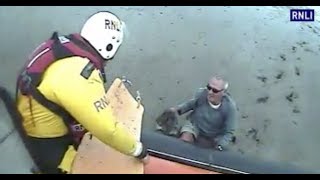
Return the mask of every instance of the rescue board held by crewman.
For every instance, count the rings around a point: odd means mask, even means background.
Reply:
[[[87,133],[84,137],[78,149],[77,155],[73,163],[72,174],[144,174],[144,166],[140,161],[133,157],[121,153],[107,145],[106,145],[89,133]],[[122,123],[137,139],[141,139],[141,130],[144,108],[139,99],[133,97],[121,79],[116,78],[111,85],[106,94],[106,99],[110,107],[117,122]]]

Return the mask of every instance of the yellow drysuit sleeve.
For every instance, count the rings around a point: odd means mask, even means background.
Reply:
[[[98,70],[94,70],[88,79],[84,78],[80,74],[83,69],[88,62],[88,60],[80,57],[72,57],[56,63],[52,65],[46,74],[50,74],[50,78],[54,84],[52,100],[64,108],[81,124],[91,133],[100,140],[106,144],[127,155],[132,155],[138,145],[137,141],[134,136],[127,131],[121,124],[116,122],[114,116],[112,115],[110,107],[104,104],[103,108],[96,108],[97,102],[102,100],[100,99],[105,99],[105,91],[104,84],[101,78]]]

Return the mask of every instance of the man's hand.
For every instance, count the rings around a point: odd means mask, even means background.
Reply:
[[[169,110],[174,113],[176,114],[174,115],[180,115],[181,111],[180,113],[179,110],[175,107],[171,107]]]
[[[177,109],[173,107],[172,106],[169,110],[175,113],[177,112]]]

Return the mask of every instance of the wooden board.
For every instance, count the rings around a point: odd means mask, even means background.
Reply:
[[[143,174],[143,164],[139,161],[132,157],[123,154],[104,144],[96,138],[91,136],[90,134],[86,134],[82,141],[81,145],[79,146],[77,155],[74,162],[71,174]],[[110,87],[107,93],[107,101],[111,104],[109,104],[113,111],[114,116],[116,117],[117,121],[123,123],[127,127],[129,131],[135,135],[137,139],[140,139],[141,133],[142,118],[144,110],[144,107],[137,102],[133,97],[125,86],[120,79],[115,79],[115,80]]]

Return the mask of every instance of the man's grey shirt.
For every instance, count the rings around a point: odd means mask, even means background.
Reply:
[[[214,142],[218,145],[224,146],[228,145],[231,141],[234,134],[236,123],[236,105],[234,101],[229,94],[225,93],[223,96],[221,104],[219,108],[217,109],[212,108],[207,100],[208,90],[201,87],[194,97],[194,98],[178,106],[178,111],[180,115],[192,110],[193,110],[189,116],[191,122],[195,127],[199,129],[200,136],[201,135],[209,138],[213,138]]]

